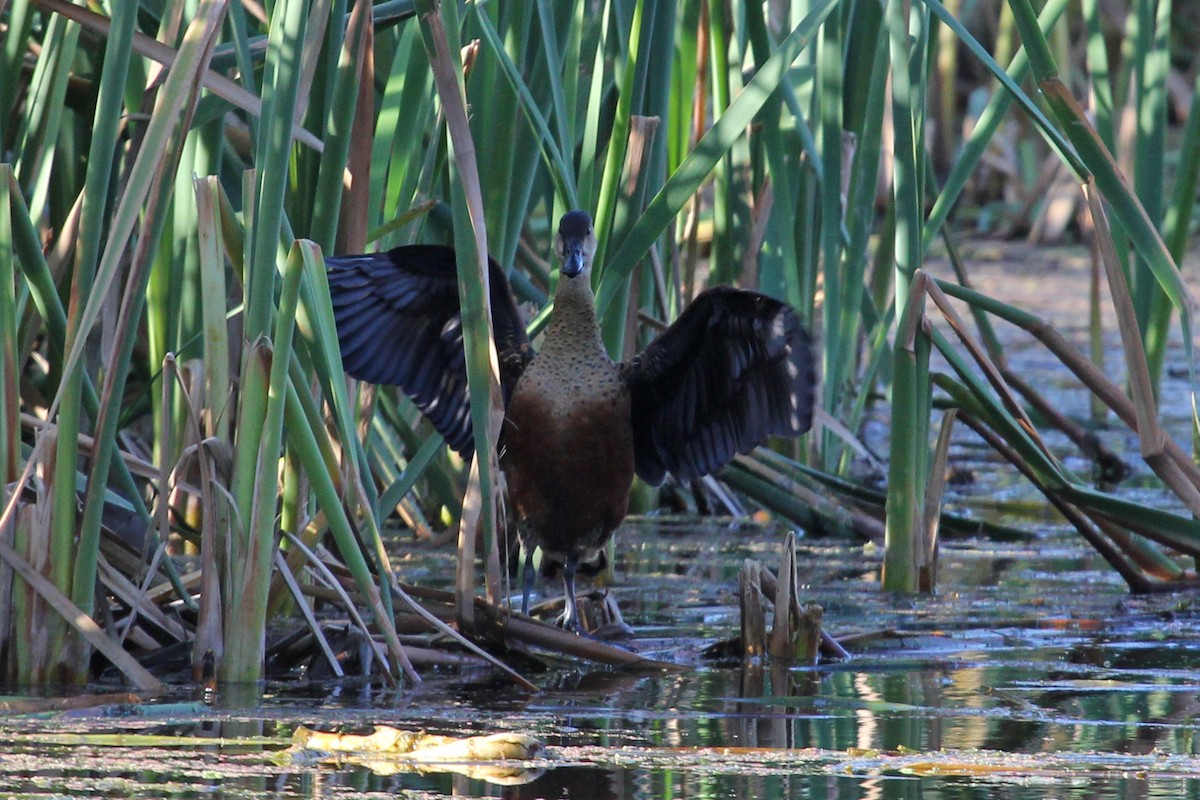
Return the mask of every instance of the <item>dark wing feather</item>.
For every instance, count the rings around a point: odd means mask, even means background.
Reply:
[[[675,322],[624,369],[630,391],[637,474],[657,486],[668,471],[683,481],[714,472],[730,461],[736,453],[747,453],[771,435],[796,436],[810,429],[814,389],[814,364],[810,337],[791,307],[763,294],[719,286],[700,294]]]
[[[454,249],[435,245],[412,245],[377,254],[331,257],[325,260],[344,368],[353,377],[374,383],[397,385],[410,396],[452,448],[466,456],[473,448]],[[528,338],[503,270],[489,258],[493,331],[501,364],[501,382],[506,405],[524,366],[532,356]]]

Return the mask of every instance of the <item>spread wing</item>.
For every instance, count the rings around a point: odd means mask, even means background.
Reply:
[[[765,295],[719,286],[701,293],[679,318],[624,369],[630,391],[636,471],[646,481],[658,485],[668,471],[683,481],[714,472],[731,460],[736,453],[747,453],[771,435],[796,436],[810,429],[815,381],[811,339],[791,307]]]
[[[400,386],[426,415],[452,448],[466,456],[473,448],[454,249],[443,245],[410,245],[377,254],[325,258],[344,369],[353,377],[374,383]],[[493,331],[501,364],[501,382],[506,404],[523,368],[533,354],[503,269],[489,258]]]

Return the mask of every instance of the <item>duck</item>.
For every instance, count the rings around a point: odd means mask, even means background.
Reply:
[[[532,345],[503,267],[489,257],[489,293],[505,415],[499,438],[499,461],[518,538],[525,551],[522,611],[526,614],[534,582],[534,548],[561,566],[566,606],[559,625],[582,633],[574,580],[581,564],[594,563],[626,515],[635,476],[656,487],[670,474],[680,483],[716,473],[739,453],[746,454],[773,436],[797,437],[811,429],[816,371],[811,337],[793,307],[761,292],[719,285],[699,293],[672,324],[629,361],[613,361],[602,341],[590,276],[597,241],[589,213],[574,209],[561,217],[553,245],[561,266],[549,321],[538,349]],[[354,379],[400,387],[426,416],[450,448],[469,460],[473,443],[454,249],[419,243],[372,254],[327,257],[325,261],[343,368]]]

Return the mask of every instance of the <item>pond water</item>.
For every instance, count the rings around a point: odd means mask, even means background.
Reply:
[[[801,597],[822,604],[826,631],[852,640],[853,659],[809,669],[708,659],[704,649],[738,634],[737,574],[746,557],[776,566],[785,536],[779,529],[723,520],[632,520],[619,535],[615,598],[636,635],[632,648],[680,667],[675,671],[629,672],[570,662],[528,676],[541,690],[531,693],[489,673],[430,675],[422,686],[398,690],[349,683],[271,686],[265,696],[178,694],[139,707],[117,705],[89,711],[0,717],[0,798],[116,797],[241,798],[503,797],[520,798],[720,798],[1092,800],[1200,798],[1200,611],[1192,594],[1134,597],[1091,549],[1047,511],[1034,491],[964,432],[957,437],[953,460],[976,480],[947,489],[950,508],[1020,526],[1029,534],[1006,540],[949,539],[942,542],[937,595],[929,597],[891,596],[879,591],[880,550],[858,542],[800,539]],[[457,773],[398,771],[398,764],[280,761],[298,725],[363,727],[377,723],[454,735],[508,731],[532,734],[548,748],[513,785]],[[1054,268],[1060,324],[1077,318],[1082,263],[1076,255]],[[453,570],[445,553],[404,563],[406,581],[445,585]],[[1186,381],[1169,378],[1163,397],[1177,397],[1163,414],[1174,434],[1186,437]],[[979,275],[981,288],[999,297],[1030,292],[1005,266]],[[1040,351],[1014,341],[1008,355],[1030,375],[1044,375]],[[1085,417],[1086,396],[1048,377],[1064,410]],[[1104,440],[1136,467],[1136,444],[1115,433]],[[1140,468],[1126,484],[1131,492],[1155,492]]]
[[[213,703],[162,705],[159,716],[103,717],[103,710],[38,717],[7,716],[0,725],[0,797],[145,797],[332,798],[338,797],[807,798],[1200,798],[1200,743],[1196,736],[1200,697],[1200,617],[1190,597],[1130,597],[1099,559],[1068,535],[1057,531],[1019,543],[953,541],[942,549],[940,593],[932,598],[892,597],[877,590],[880,556],[869,547],[801,542],[803,595],[825,606],[825,628],[839,635],[881,632],[858,641],[851,661],[812,668],[784,668],[707,660],[700,650],[737,632],[736,573],[744,557],[775,563],[781,540],[778,530],[710,525],[697,534],[680,534],[680,525],[634,524],[623,532],[617,599],[637,634],[636,649],[683,666],[678,672],[629,673],[577,664],[529,676],[543,690],[533,694],[486,674],[431,677],[419,689],[391,690],[347,684],[275,687],[262,699],[218,695]],[[533,734],[548,746],[549,758],[532,763],[528,783],[507,786],[451,773],[393,772],[354,763],[276,763],[298,724],[361,727],[375,723],[456,735],[510,731]]]

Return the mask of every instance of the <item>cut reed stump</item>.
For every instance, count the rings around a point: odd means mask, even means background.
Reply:
[[[834,659],[848,658],[850,654],[822,629],[823,609],[818,603],[800,603],[796,573],[796,539],[794,533],[789,533],[777,579],[772,572],[753,559],[746,559],[739,576],[741,623],[740,651],[744,659],[758,659],[766,655],[774,659],[803,664],[815,664],[823,656]],[[773,607],[772,624],[768,637],[766,611],[768,604]]]

